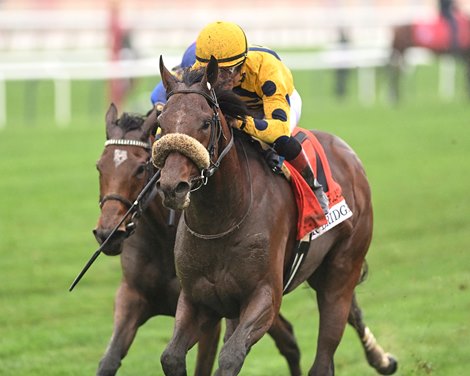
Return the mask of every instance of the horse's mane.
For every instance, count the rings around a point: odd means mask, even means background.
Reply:
[[[118,118],[117,124],[125,133],[132,130],[137,129],[141,127],[145,120],[145,117],[139,114],[131,113],[124,112],[121,116],[119,120]]]
[[[231,90],[225,90],[221,88],[216,85],[215,90],[216,96],[221,110],[226,117],[243,120],[246,116],[250,114],[249,110],[244,102],[240,99],[238,95]],[[199,69],[197,70],[186,70],[183,75],[182,82],[189,87],[190,86],[201,81],[204,75],[204,69]]]

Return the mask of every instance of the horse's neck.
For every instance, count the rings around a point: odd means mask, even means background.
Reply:
[[[173,247],[176,231],[176,227],[179,219],[180,213],[176,213],[173,220],[168,210],[164,209],[158,197],[151,201],[137,221],[136,235],[139,243],[141,242],[148,245],[145,247],[140,247],[143,252],[160,257],[164,257],[165,253],[171,256],[173,255]]]
[[[251,173],[247,157],[246,145],[243,145],[241,141],[235,140],[235,144],[222,161],[220,167],[209,180],[207,185],[192,194],[190,206],[186,210],[186,218],[188,224],[197,222],[198,226],[202,225],[201,231],[207,230],[212,233],[218,226],[222,229],[226,227],[228,223],[237,223],[246,213],[252,200]]]

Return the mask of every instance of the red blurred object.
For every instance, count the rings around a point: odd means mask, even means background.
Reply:
[[[451,47],[451,30],[448,22],[444,17],[440,16],[430,21],[424,22],[419,22],[413,25],[413,41],[416,46],[433,49],[437,51],[448,51]],[[468,27],[469,20],[465,14],[455,12],[454,14],[458,27],[458,33],[457,37],[460,48],[470,48],[470,30]]]
[[[109,5],[109,35],[110,43],[111,61],[116,62],[120,59],[120,52],[123,46],[124,31],[121,24],[120,15],[120,4],[119,0],[110,0]],[[109,82],[109,99],[119,108],[120,108],[126,94],[128,86],[127,81],[120,79],[111,79]]]

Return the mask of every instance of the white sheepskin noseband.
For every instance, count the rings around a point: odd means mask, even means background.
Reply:
[[[152,161],[155,167],[162,168],[169,153],[175,151],[181,153],[194,162],[199,169],[205,169],[209,167],[210,163],[210,158],[207,149],[196,139],[185,134],[179,133],[172,133],[166,135],[155,141],[152,147]]]

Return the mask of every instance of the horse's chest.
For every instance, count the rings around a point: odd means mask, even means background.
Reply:
[[[188,298],[197,304],[201,304],[216,312],[221,316],[228,317],[235,317],[239,315],[241,297],[243,296],[243,289],[234,276],[225,273],[222,277],[211,280],[205,277],[201,277],[195,280],[190,284],[182,284]]]
[[[243,237],[243,241],[235,241],[231,242],[225,241],[197,242],[191,241],[192,247],[175,247],[175,260],[178,277],[187,295],[194,301],[205,305],[217,311],[224,316],[228,316],[239,309],[239,303],[244,295],[248,294],[255,289],[259,281],[260,276],[266,275],[269,264],[269,243],[265,236],[259,233]]]

